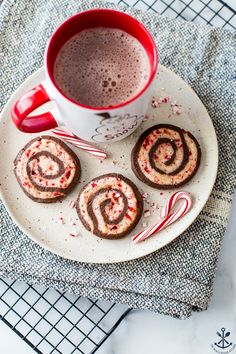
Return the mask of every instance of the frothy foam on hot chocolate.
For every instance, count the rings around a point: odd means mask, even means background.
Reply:
[[[111,106],[117,105],[130,99],[140,92],[147,82],[150,74],[150,67],[147,55],[141,43],[133,37],[125,32],[118,29],[98,27],[97,28],[89,29],[82,31],[67,41],[61,49],[56,59],[54,70],[54,77],[57,84],[66,96],[82,104],[94,107]]]

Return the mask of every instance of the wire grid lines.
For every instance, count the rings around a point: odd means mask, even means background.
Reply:
[[[47,289],[41,286],[31,286],[23,282],[6,280],[0,279],[0,318],[29,344],[37,353],[49,354],[76,354],[81,353],[85,354],[94,353],[102,343],[110,334],[121,319],[129,310],[126,306],[100,301],[96,301],[80,296],[67,293],[62,293],[53,289]]]
[[[116,4],[120,4],[126,6],[132,6],[138,9],[145,11],[151,11],[155,13],[162,14],[168,17],[178,18],[185,20],[193,21],[200,24],[206,24],[223,28],[231,31],[236,29],[236,1],[234,0],[222,1],[224,0],[113,0]]]
[[[76,295],[65,293],[39,286],[32,286],[22,282],[0,279],[0,318],[34,349],[36,353],[49,354],[93,354],[109,336],[131,309],[121,305],[100,301],[96,301]],[[236,0],[131,0],[110,0],[117,4],[134,7],[145,11],[149,11],[171,17],[219,27],[232,31],[236,29]]]

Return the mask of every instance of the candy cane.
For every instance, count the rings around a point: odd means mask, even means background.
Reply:
[[[132,241],[135,243],[142,241],[151,236],[155,234],[169,225],[173,223],[179,219],[187,213],[191,207],[192,203],[192,199],[189,193],[181,191],[173,194],[169,199],[165,205],[161,212],[161,220],[157,223],[132,237]],[[178,200],[180,200],[181,198],[183,202],[177,209],[177,210],[171,213],[172,209],[175,205]]]
[[[57,128],[51,130],[54,134],[68,142],[89,153],[101,159],[105,159],[107,156],[107,154],[103,151],[95,147],[89,143],[79,138],[71,132],[68,130],[64,128],[63,129]]]

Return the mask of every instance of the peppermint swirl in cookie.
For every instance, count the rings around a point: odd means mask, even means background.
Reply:
[[[141,217],[143,208],[143,202],[142,197],[136,186],[127,178],[121,175],[113,173],[109,173],[96,178],[83,187],[78,197],[76,208],[81,221],[87,230],[100,237],[108,239],[115,239],[120,238],[128,234],[134,229]]]
[[[152,127],[145,131],[140,137],[134,147],[131,154],[132,168],[136,176],[143,182],[152,187],[159,189],[169,189],[181,186],[189,181],[194,175],[199,167],[201,156],[200,146],[195,138],[191,133],[173,125],[165,124],[160,124]]]
[[[14,162],[14,172],[21,187],[27,196],[37,202],[48,203],[54,202],[66,196],[79,180],[80,174],[80,163],[78,158],[72,150],[64,143],[59,139],[49,136],[42,136],[31,140],[18,154]]]

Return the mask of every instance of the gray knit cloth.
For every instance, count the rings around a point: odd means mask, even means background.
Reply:
[[[152,32],[158,43],[160,62],[181,76],[197,93],[207,108],[216,129],[219,143],[220,152],[219,173],[213,192],[206,206],[192,226],[175,241],[159,251],[140,259],[120,264],[98,265],[79,263],[63,259],[43,249],[24,235],[12,221],[2,204],[0,204],[0,276],[39,284],[91,297],[125,303],[134,308],[148,309],[180,318],[186,318],[194,310],[203,310],[207,308],[212,291],[212,285],[215,274],[217,258],[225,230],[234,190],[236,158],[235,150],[236,84],[236,34],[221,30],[170,19],[150,13],[143,13],[128,8],[124,10],[141,20]],[[63,21],[74,13],[94,7],[110,7],[115,8],[115,4],[106,4],[99,2],[68,0],[3,0],[0,6],[0,61],[1,79],[0,98],[1,108],[12,93],[26,78],[43,64],[43,55],[47,41],[54,29]]]

